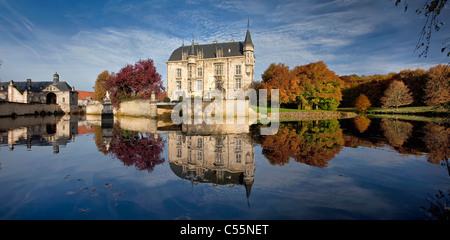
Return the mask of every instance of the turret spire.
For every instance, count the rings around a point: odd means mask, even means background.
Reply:
[[[248,23],[246,36],[245,38],[244,45],[250,44],[248,45],[253,45],[250,33],[249,26],[249,20],[248,18]]]

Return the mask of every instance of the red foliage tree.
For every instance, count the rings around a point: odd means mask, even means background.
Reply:
[[[135,65],[128,65],[122,68],[119,73],[111,75],[105,82],[105,86],[110,93],[110,97],[112,102],[115,107],[119,107],[120,101],[138,96],[142,98],[150,98],[152,92],[159,93],[165,90],[162,83],[161,76],[157,71],[152,59],[138,61]]]
[[[154,134],[146,133],[141,133],[122,130],[116,123],[113,130],[113,136],[110,145],[109,153],[121,161],[127,166],[134,166],[140,170],[147,170],[148,172],[152,172],[155,166],[164,162],[166,160],[161,156],[166,141],[161,138],[156,138]]]

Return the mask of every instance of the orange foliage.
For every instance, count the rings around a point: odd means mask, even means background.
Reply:
[[[371,120],[362,115],[358,115],[358,116],[354,118],[354,124],[356,128],[361,133],[365,132],[367,130],[371,123]]]
[[[367,111],[371,104],[369,100],[366,95],[362,94],[356,99],[355,104],[355,106],[357,110],[363,112]]]
[[[448,66],[438,65],[429,70],[429,77],[426,83],[425,92],[425,103],[430,106],[434,106],[445,103],[450,101],[450,70]]]
[[[429,151],[428,156],[428,161],[435,164],[439,164],[441,160],[444,161],[448,160],[450,157],[450,128],[443,126],[441,126],[435,123],[429,122],[424,126],[423,130],[426,134],[424,138],[424,141],[428,151]]]
[[[269,135],[264,137],[261,142],[264,156],[268,159],[271,164],[276,164],[283,165],[289,162],[292,157],[295,161],[322,168],[327,166],[328,161],[334,158],[335,155],[340,152],[344,144],[343,133],[337,120],[319,121],[317,124],[312,121],[303,121],[296,124],[281,124],[279,131],[276,135]]]

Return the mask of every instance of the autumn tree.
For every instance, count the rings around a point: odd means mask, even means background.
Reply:
[[[380,126],[384,133],[384,135],[390,145],[394,147],[401,147],[407,139],[411,136],[413,128],[412,124],[408,122],[397,120],[385,118],[384,117],[381,121]]]
[[[110,93],[110,95],[113,106],[118,107],[121,101],[138,96],[142,98],[150,98],[152,92],[157,94],[165,90],[162,83],[161,76],[157,71],[152,59],[138,61],[135,65],[128,65],[124,67],[115,75],[107,79],[105,86]]]
[[[299,108],[305,109],[305,104],[309,105],[310,108],[326,110],[336,110],[342,98],[341,88],[343,84],[342,80],[333,71],[329,70],[327,66],[322,60],[318,62],[296,67],[292,70],[292,77],[298,81],[300,89],[297,93],[297,103],[299,104]]]
[[[408,105],[412,103],[413,99],[411,93],[410,93],[408,88],[403,82],[399,81],[393,81],[389,86],[384,93],[384,95],[380,100],[383,108],[396,107],[396,109],[400,106]]]
[[[365,132],[369,127],[371,123],[371,120],[366,117],[362,115],[359,115],[353,119],[354,124],[356,129],[361,133]]]
[[[322,168],[327,166],[328,162],[342,149],[344,142],[343,133],[339,126],[339,122],[336,120],[312,121],[304,121],[288,123],[282,123],[279,130],[276,135],[265,135],[260,142],[263,154],[272,165],[285,165],[292,157],[296,162],[300,162],[308,165]]]
[[[420,69],[411,70],[409,69],[405,69],[407,70],[403,70],[396,74],[392,76],[393,81],[394,80],[401,81],[407,86],[411,93],[414,101],[413,100],[412,105],[417,106],[421,106],[425,105],[424,102],[424,95],[425,97],[424,87],[428,78],[428,73],[426,70]]]
[[[105,85],[105,81],[106,83],[107,79],[111,77],[111,76],[107,70],[106,70],[101,73],[98,76],[96,80],[94,88],[95,94],[95,100],[102,102],[105,96],[107,91]]]
[[[425,103],[429,106],[435,106],[446,103],[450,101],[450,70],[448,66],[438,65],[429,69],[428,75],[428,79],[426,83],[425,90]]]
[[[435,164],[440,164],[441,160],[447,162],[448,167],[448,160],[450,157],[450,128],[436,123],[430,122],[423,127],[423,132],[425,133],[424,142],[428,151],[428,161]],[[450,175],[450,168],[449,173]]]
[[[120,160],[125,166],[135,166],[136,169],[141,170],[145,170],[149,172],[152,172],[156,166],[165,162],[165,160],[162,154],[163,153],[166,140],[162,138],[157,138],[153,133],[142,133],[133,131],[129,131],[121,129],[119,124],[114,124],[110,146],[108,153],[112,156]]]
[[[300,89],[299,88],[298,80],[291,77],[289,66],[287,66],[282,63],[276,64],[272,63],[265,71],[262,75],[262,79],[261,88],[266,89],[269,97],[272,89],[279,89],[279,98],[280,104],[284,104],[295,103],[297,98],[298,93]]]
[[[371,105],[370,101],[369,100],[366,95],[362,94],[359,94],[361,95],[356,99],[355,104],[356,109],[361,112],[366,112]]]

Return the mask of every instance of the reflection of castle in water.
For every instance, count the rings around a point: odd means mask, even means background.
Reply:
[[[29,150],[33,146],[53,146],[53,151],[55,154],[59,153],[60,146],[66,146],[68,142],[72,141],[77,133],[78,127],[77,121],[70,121],[70,116],[64,116],[28,117],[20,117],[15,119],[5,118],[0,118],[0,144],[8,144],[10,150],[14,150],[14,145],[26,145]]]
[[[175,133],[168,133],[168,161],[173,172],[180,178],[190,180],[192,184],[205,183],[211,183],[214,185],[245,185],[247,196],[248,199],[254,179],[255,166],[254,145],[253,141],[248,131],[243,133],[215,134],[210,135],[200,134],[196,135],[195,133],[191,132],[187,134],[181,132]]]

